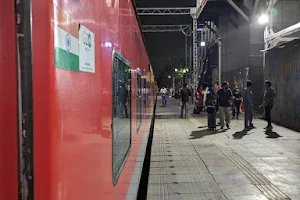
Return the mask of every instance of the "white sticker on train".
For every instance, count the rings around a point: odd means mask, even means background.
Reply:
[[[80,25],[79,30],[79,70],[84,72],[88,72],[95,73],[95,42],[94,33],[82,25]]]

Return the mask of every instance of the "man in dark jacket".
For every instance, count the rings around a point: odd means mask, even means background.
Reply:
[[[243,97],[244,103],[245,115],[244,122],[244,126],[245,130],[249,129],[250,128],[254,128],[252,121],[253,119],[253,104],[252,97],[253,95],[251,87],[252,87],[252,81],[248,80],[250,81],[247,81],[247,86],[244,90]]]
[[[230,113],[232,102],[232,97],[233,97],[231,89],[229,88],[229,84],[227,81],[222,84],[222,88],[218,91],[218,99],[219,103],[220,117],[221,129],[225,128],[224,127],[224,121],[226,121],[226,125],[229,130],[230,126]]]
[[[185,83],[184,82],[183,87],[181,91],[181,100],[182,104],[181,109],[181,118],[183,118],[183,110],[185,110],[185,118],[187,118],[188,112],[188,108],[189,96],[191,96],[191,92],[190,91],[187,87],[187,84]]]
[[[266,121],[267,119],[268,124],[266,128],[264,129],[272,129],[271,118],[271,111],[273,107],[274,103],[274,98],[276,97],[276,93],[275,93],[273,88],[271,87],[272,85],[271,81],[267,80],[265,82],[265,87],[264,100],[262,106],[264,107],[265,111]]]
[[[210,84],[209,88],[205,104],[206,104],[206,110],[208,114],[208,126],[209,130],[215,130],[216,126],[216,112],[215,107],[216,109],[215,102],[215,96],[213,87]]]

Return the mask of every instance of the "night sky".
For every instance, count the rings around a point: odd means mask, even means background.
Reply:
[[[148,50],[151,61],[156,78],[160,77],[160,80],[156,80],[163,84],[171,86],[171,81],[168,77],[168,75],[172,75],[173,70],[167,70],[167,65],[170,65],[170,59],[184,60],[185,56],[185,37],[182,33],[178,32],[171,32],[167,33],[143,33],[146,41],[146,47]],[[177,25],[182,24],[192,24],[192,19],[190,15],[186,15],[174,16],[139,16],[140,21],[142,25],[169,25],[173,24]],[[213,21],[217,24],[219,16],[225,15],[232,11],[232,8],[226,2],[222,1],[214,1],[207,3],[207,4],[199,19],[199,21],[209,20]],[[135,0],[137,8],[138,7],[194,7],[196,0]]]

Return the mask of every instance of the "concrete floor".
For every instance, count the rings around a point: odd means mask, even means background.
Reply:
[[[169,100],[166,108],[161,108],[159,101],[157,109],[152,149],[150,173],[148,188],[148,200],[219,200],[223,199],[238,200],[246,200],[287,199],[300,200],[300,133],[281,127],[274,125],[273,131],[267,132],[263,129],[266,125],[266,122],[258,119],[254,119],[254,124],[257,128],[247,132],[243,132],[243,120],[233,120],[231,124],[231,129],[224,131],[219,130],[215,131],[208,131],[206,126],[207,122],[206,114],[191,116],[187,119],[179,119],[179,100]]]

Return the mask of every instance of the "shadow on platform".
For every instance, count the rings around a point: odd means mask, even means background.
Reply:
[[[179,115],[157,115],[156,114],[155,119],[172,119],[170,120],[175,119],[181,119]]]
[[[268,129],[270,130],[266,130],[265,133],[267,136],[267,138],[274,139],[281,137],[282,137],[282,136],[278,134],[279,133],[272,131],[274,130]]]
[[[237,132],[233,134],[234,139],[241,139],[245,136],[250,134],[248,132],[251,130],[244,130]]]
[[[195,139],[199,139],[204,137],[207,136],[216,134],[226,132],[226,130],[214,130],[204,129],[206,130],[192,131],[191,135],[190,133],[190,138],[188,138],[192,140]]]

